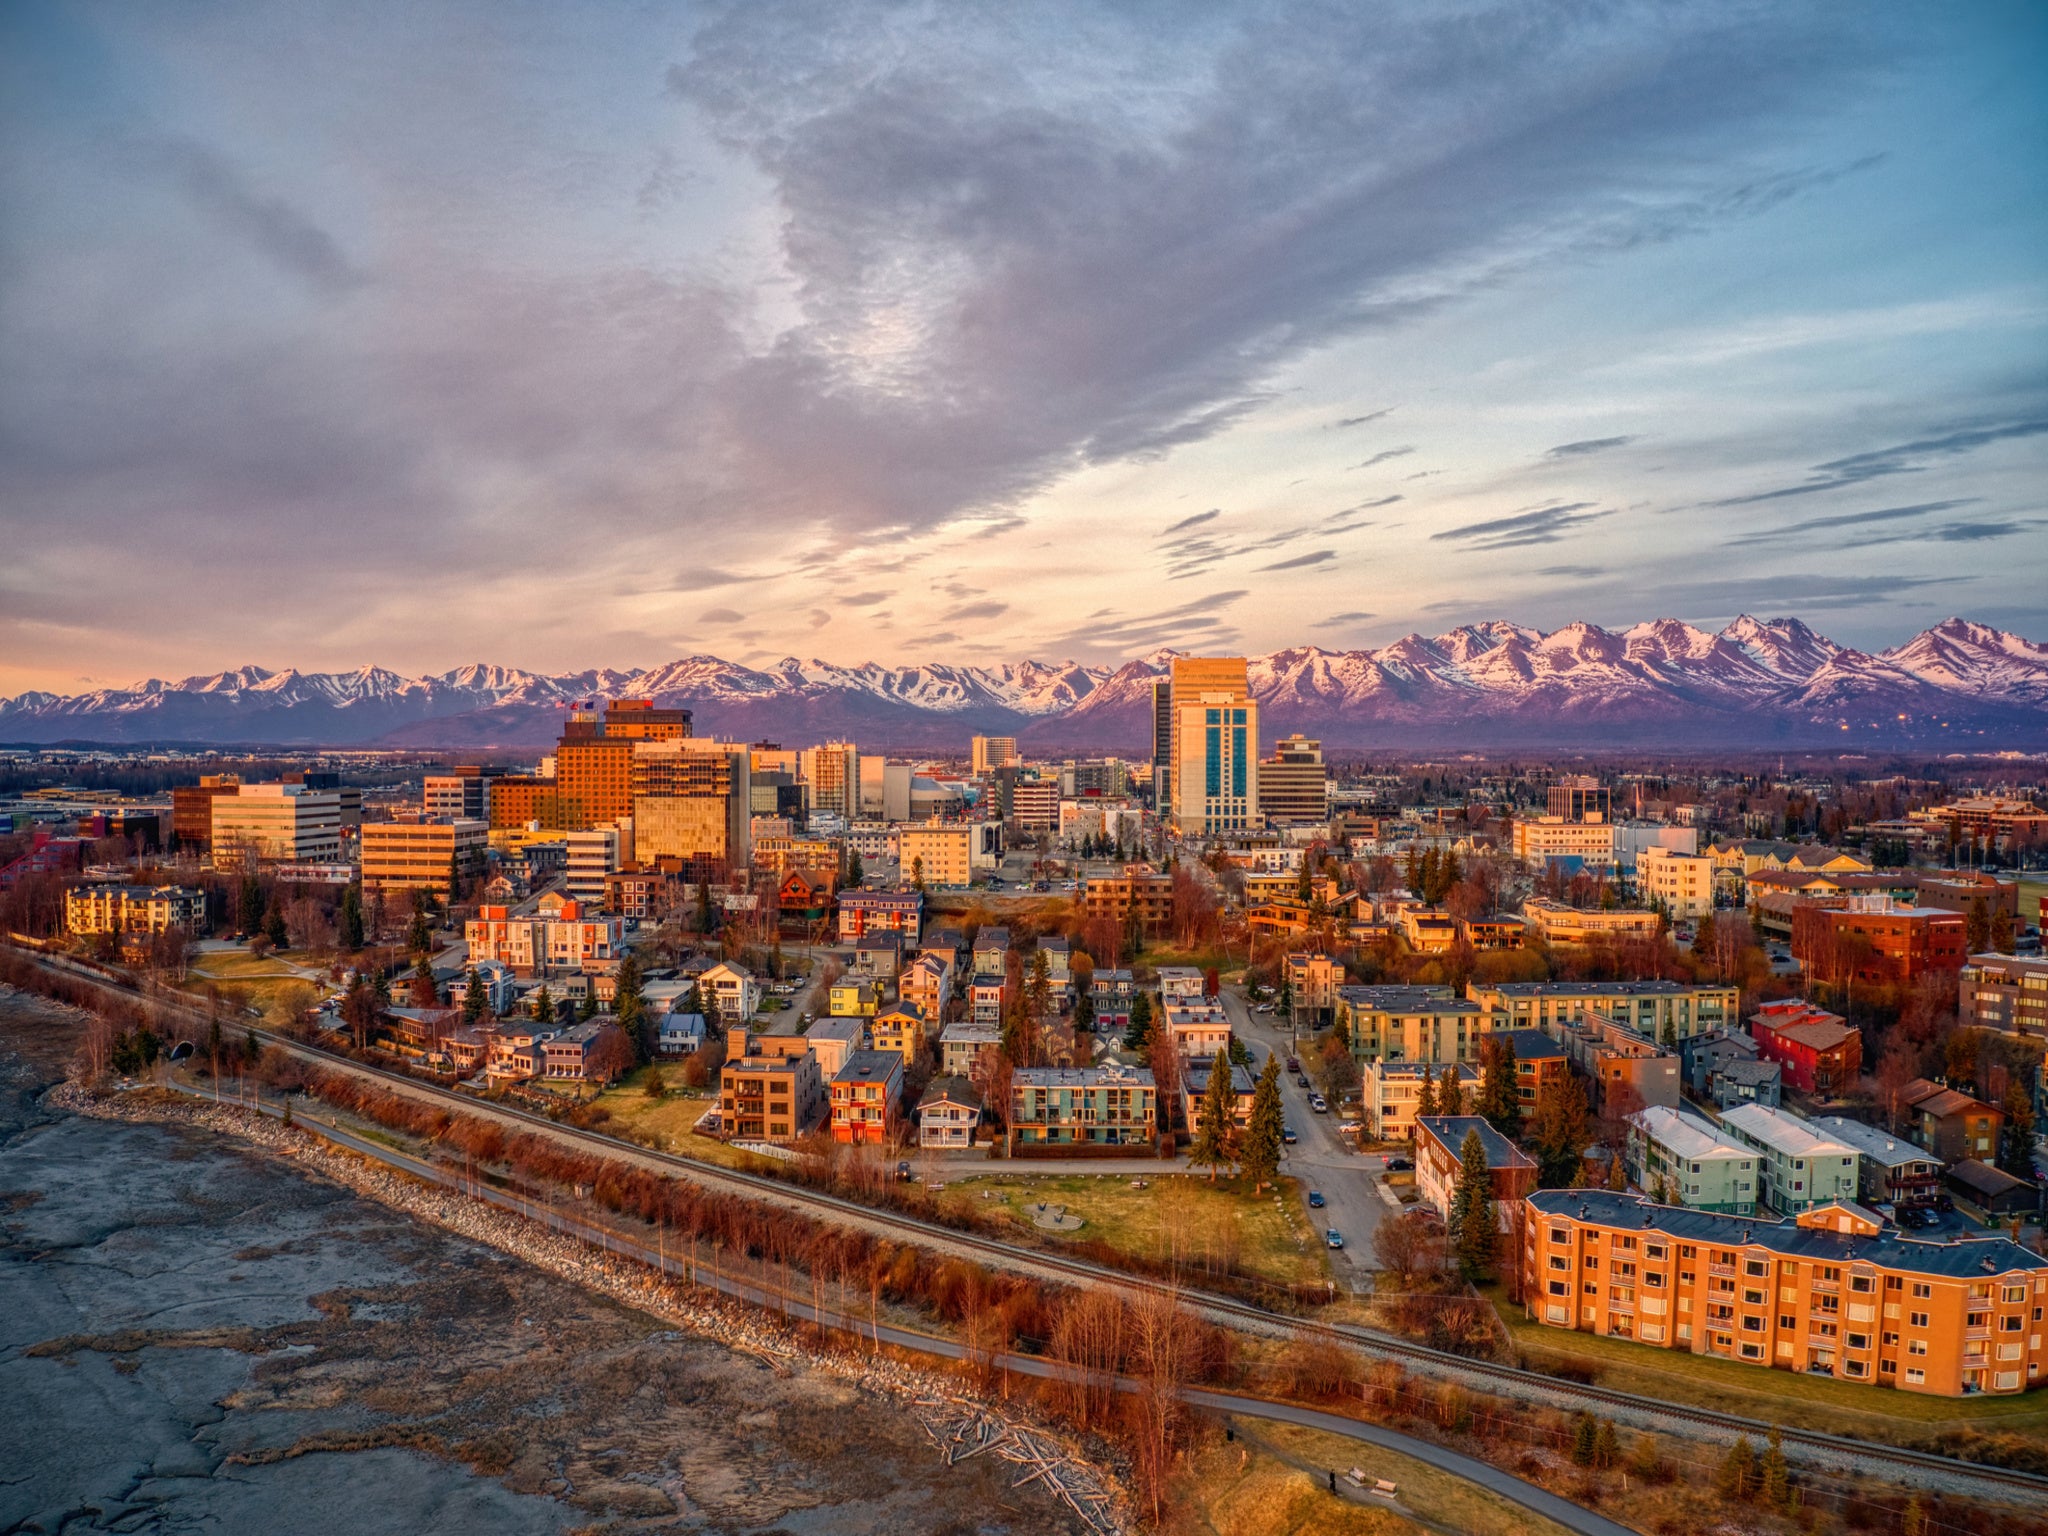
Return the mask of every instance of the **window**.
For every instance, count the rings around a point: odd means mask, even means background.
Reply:
[[[2000,1331],[2011,1332],[2018,1332],[2023,1329],[2025,1320],[2018,1314],[2000,1318],[1999,1327]]]
[[[1870,1276],[1860,1275],[1852,1277],[1851,1286],[1852,1291],[1863,1293],[1868,1293],[1874,1290],[1874,1278]]]
[[[1896,1276],[1886,1275],[1884,1282],[1884,1288],[1888,1291],[1902,1290],[1902,1280]]]
[[[1566,1244],[1570,1241],[1569,1229],[1561,1227],[1550,1228],[1550,1241],[1554,1244]]]
[[[1778,1326],[1784,1330],[1794,1330],[1798,1324],[1795,1316],[1781,1314],[1778,1318]]]
[[[1750,1260],[1745,1263],[1745,1273],[1752,1276],[1763,1276],[1769,1274],[1769,1266],[1767,1262],[1759,1260]]]
[[[1912,1296],[1916,1299],[1932,1298],[1931,1284],[1922,1282],[1915,1282],[1912,1288]]]
[[[1651,1260],[1661,1260],[1667,1257],[1667,1250],[1665,1246],[1660,1244],[1650,1244],[1645,1247],[1645,1256]]]
[[[1886,1332],[1881,1335],[1881,1343],[1887,1347],[1896,1346],[1899,1341],[1899,1335],[1895,1332]]]
[[[1569,1270],[1569,1258],[1564,1255],[1551,1255],[1549,1261],[1549,1267],[1558,1270]]]
[[[1925,1370],[1917,1368],[1908,1368],[1904,1374],[1906,1382],[1910,1384],[1925,1383]]]
[[[1562,1281],[1551,1281],[1548,1287],[1548,1294],[1555,1296],[1569,1295],[1569,1287],[1567,1283]]]
[[[1926,1340],[1915,1339],[1907,1342],[1907,1354],[1914,1356],[1926,1356],[1928,1352],[1928,1345]]]

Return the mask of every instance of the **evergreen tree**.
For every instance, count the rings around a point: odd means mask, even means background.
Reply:
[[[451,906],[463,898],[465,884],[462,875],[460,856],[452,852],[447,874],[448,899]]]
[[[1438,1114],[1446,1116],[1457,1116],[1465,1113],[1461,1085],[1456,1065],[1446,1063],[1440,1076],[1438,1092]]]
[[[1189,1158],[1190,1166],[1208,1166],[1212,1183],[1220,1167],[1232,1162],[1235,1131],[1233,1120],[1234,1100],[1231,1065],[1227,1053],[1220,1052],[1213,1058],[1205,1093],[1201,1117]]]
[[[1259,1077],[1240,1155],[1241,1166],[1252,1181],[1255,1195],[1275,1180],[1283,1146],[1284,1110],[1280,1086],[1278,1053],[1269,1052]]]
[[[1617,1430],[1611,1419],[1602,1419],[1599,1425],[1594,1448],[1593,1464],[1596,1469],[1609,1470],[1617,1466],[1621,1458]]]
[[[1981,894],[1973,898],[1965,919],[1965,938],[1967,954],[1974,955],[1985,952],[1989,948],[1990,926],[1989,913],[1985,899]]]
[[[237,930],[252,936],[259,932],[263,924],[266,904],[262,885],[256,873],[252,870],[245,874],[240,884],[237,901]]]
[[[700,879],[697,885],[697,931],[708,936],[713,930],[715,920],[709,881]]]
[[[1460,1165],[1448,1227],[1461,1272],[1467,1281],[1478,1281],[1491,1275],[1498,1243],[1497,1217],[1484,1145],[1476,1127],[1467,1132],[1460,1151]]]
[[[1291,977],[1291,969],[1283,965],[1280,987],[1276,1006],[1278,1014],[1291,1019],[1293,1014],[1293,999]]]
[[[414,910],[408,930],[408,948],[415,956],[430,953],[432,946],[432,936],[424,910],[416,906]]]
[[[1663,1025],[1660,1040],[1660,1044],[1664,1050],[1674,1052],[1680,1047],[1674,1019],[1667,1017]]]
[[[249,1027],[246,1032],[243,1044],[243,1058],[248,1064],[254,1065],[261,1055],[261,1046],[253,1027]]]
[[[554,1003],[548,988],[544,982],[532,998],[533,1016],[537,1022],[543,1025],[552,1025],[555,1017]]]
[[[1415,1114],[1417,1118],[1432,1117],[1438,1114],[1433,1074],[1426,1067],[1422,1074]]]
[[[911,872],[913,889],[920,894],[924,894],[926,890],[926,884],[924,862],[922,856],[914,858]]]
[[[864,867],[858,850],[849,848],[846,880],[849,886],[859,886],[864,878]]]
[[[2015,949],[2015,933],[2013,913],[2002,908],[1991,916],[1989,924],[1988,941],[1991,950],[1999,954],[2012,955]]]
[[[1125,1035],[1126,1048],[1135,1051],[1144,1051],[1148,1048],[1152,1024],[1152,1010],[1148,993],[1141,989],[1132,996],[1129,1019]]]
[[[1478,1111],[1502,1135],[1512,1138],[1519,1133],[1521,1119],[1516,1077],[1516,1061],[1512,1047],[1499,1036],[1489,1036],[1482,1045],[1483,1075]]]
[[[654,1025],[642,993],[642,971],[637,953],[629,950],[620,961],[615,977],[614,1014],[618,1025],[635,1050],[637,1059],[644,1062],[653,1055],[651,1035]]]
[[[576,1015],[578,1022],[588,1022],[596,1017],[598,1010],[598,1002],[594,987],[589,987],[584,993],[578,1005]]]
[[[1040,1021],[1049,1016],[1052,1010],[1050,971],[1048,957],[1043,949],[1034,949],[1027,974],[1023,995],[1025,1009],[1033,1021]]]
[[[1647,1480],[1655,1478],[1659,1475],[1662,1460],[1658,1443],[1654,1434],[1646,1432],[1637,1435],[1630,1458],[1631,1469],[1639,1476]]]
[[[289,948],[289,935],[285,918],[280,901],[273,899],[265,921],[264,934],[274,949],[284,950]]]
[[[363,912],[359,885],[351,883],[344,891],[341,902],[338,929],[339,947],[346,953],[356,953],[363,948],[365,936]]]
[[[2005,1116],[2000,1135],[1998,1166],[2007,1173],[2031,1182],[2034,1178],[2033,1151],[2036,1122],[2032,1095],[2023,1074],[2010,1073],[2002,1105]]]
[[[1095,1011],[1091,987],[1087,985],[1077,985],[1074,1013],[1074,1027],[1077,1032],[1092,1032],[1095,1020]]]
[[[1596,1422],[1590,1413],[1580,1412],[1574,1418],[1571,1457],[1574,1464],[1584,1467],[1593,1467],[1597,1455],[1598,1431]]]
[[[1773,1426],[1769,1433],[1767,1450],[1762,1460],[1760,1475],[1762,1497],[1767,1506],[1776,1510],[1785,1510],[1790,1504],[1789,1469],[1782,1449],[1781,1434],[1778,1426]]]
[[[1576,1077],[1567,1077],[1542,1098],[1531,1128],[1531,1141],[1539,1166],[1539,1183],[1546,1188],[1581,1187],[1574,1178],[1582,1172],[1583,1154],[1592,1137],[1591,1117],[1582,1087]]]
[[[1718,1472],[1717,1485],[1724,1497],[1738,1501],[1746,1499],[1755,1492],[1758,1482],[1758,1471],[1755,1453],[1749,1439],[1745,1436],[1739,1438],[1726,1454]]]
[[[461,1014],[464,1026],[473,1026],[482,1019],[487,1010],[485,990],[473,965],[468,969],[465,979],[465,991]]]

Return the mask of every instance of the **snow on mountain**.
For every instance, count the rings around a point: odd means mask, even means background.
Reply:
[[[1714,634],[1671,618],[1613,631],[1580,621],[1548,633],[1498,620],[1429,637],[1414,633],[1377,650],[1335,651],[1301,645],[1247,661],[1268,739],[1298,729],[1339,747],[1409,744],[1681,745],[1702,750],[1766,743],[2048,739],[2048,645],[1956,618],[1876,656],[1835,645],[1797,620],[1743,617]],[[534,748],[552,740],[569,703],[606,696],[643,696],[696,711],[699,730],[743,739],[848,737],[879,747],[959,747],[973,730],[1019,734],[1038,747],[1143,749],[1151,737],[1152,688],[1176,654],[1165,648],[1113,669],[1030,660],[996,666],[843,664],[791,657],[758,669],[702,654],[635,671],[596,669],[557,676],[479,662],[420,679],[369,666],[335,674],[253,667],[65,697],[38,691],[0,702],[0,738],[21,741],[91,740]]]

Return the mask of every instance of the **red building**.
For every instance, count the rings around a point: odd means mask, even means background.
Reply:
[[[1815,978],[1835,985],[1852,980],[1883,984],[1909,982],[1930,971],[1959,971],[1966,961],[1965,918],[1962,913],[1900,905],[1888,898],[1850,896],[1800,904],[1793,913],[1793,953]]]
[[[1854,1087],[1862,1063],[1860,1031],[1836,1015],[1795,999],[1765,1004],[1749,1019],[1751,1037],[1756,1041],[1760,1060],[1780,1062],[1784,1084],[1799,1093],[1834,1096]]]

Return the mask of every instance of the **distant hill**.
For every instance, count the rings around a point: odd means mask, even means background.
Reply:
[[[1871,654],[1836,645],[1797,620],[1743,617],[1714,634],[1668,619],[1614,631],[1578,622],[1549,633],[1504,622],[1467,626],[1429,639],[1416,633],[1377,650],[1287,649],[1249,661],[1266,740],[1297,729],[1336,749],[1558,747],[1711,751],[1760,747],[2000,747],[2048,745],[2048,645],[1954,617],[1891,649]],[[1150,743],[1150,689],[1174,654],[1165,651],[1112,668],[1024,661],[999,667],[840,665],[790,658],[762,671],[701,655],[641,671],[595,670],[554,676],[480,664],[415,679],[370,666],[342,674],[256,668],[71,696],[31,692],[0,702],[0,741],[536,749],[553,743],[565,709],[575,700],[626,695],[694,709],[700,734],[797,744],[841,736],[875,749],[963,750],[972,732],[1015,734],[1035,749],[1145,750]]]

